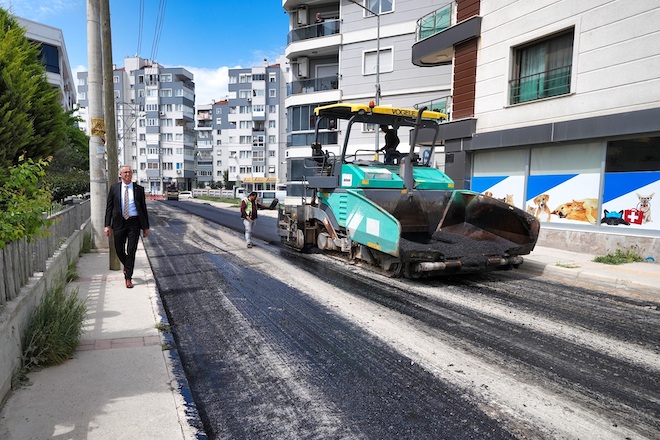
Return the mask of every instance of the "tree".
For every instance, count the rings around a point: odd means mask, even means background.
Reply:
[[[53,153],[53,161],[48,171],[49,173],[64,174],[82,171],[89,174],[89,137],[78,127],[78,123],[82,121],[79,117],[73,115],[73,111],[66,113],[67,118],[65,126],[65,147]]]
[[[45,69],[39,58],[40,52],[37,44],[30,42],[16,20],[4,9],[0,8],[0,249],[8,242],[41,233],[49,222],[42,214],[50,208],[51,194],[46,183],[46,173],[52,154],[62,149],[67,143],[66,131],[67,115],[60,105],[58,91],[48,83]]]
[[[47,82],[45,69],[39,58],[40,53],[38,45],[29,41],[25,36],[25,31],[7,11],[0,7],[0,184],[8,175],[7,170],[10,166],[18,164],[19,156],[38,160],[46,158],[65,146],[66,114],[59,103],[58,92]]]

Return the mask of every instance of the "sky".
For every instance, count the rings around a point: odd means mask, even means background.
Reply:
[[[124,57],[139,56],[157,61],[165,67],[183,67],[193,73],[196,87],[196,104],[207,104],[224,99],[227,94],[227,69],[261,66],[265,58],[272,65],[285,50],[288,30],[288,17],[279,0],[110,0],[110,8],[113,51],[113,63],[118,67],[124,67]],[[14,15],[54,27],[62,30],[69,60],[74,77],[78,71],[87,71],[87,0],[0,0],[0,6]],[[161,30],[158,38],[157,27]],[[163,4],[165,13],[161,14]]]

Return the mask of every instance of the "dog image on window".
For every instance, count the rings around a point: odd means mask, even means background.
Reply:
[[[537,196],[533,200],[533,202],[536,206],[534,214],[539,220],[542,213],[545,213],[547,216],[547,221],[550,222],[551,220],[551,210],[547,205],[550,196],[547,194],[542,194]]]
[[[637,209],[643,213],[642,224],[652,222],[651,215],[651,207],[650,202],[653,197],[655,193],[653,193],[647,196],[639,195],[641,194],[637,193],[636,194],[640,202],[637,205]]]
[[[560,205],[556,207],[552,214],[556,215],[561,218],[564,218],[568,220],[576,220],[596,224],[598,214],[597,210],[598,204],[598,199],[587,199],[575,200]]]

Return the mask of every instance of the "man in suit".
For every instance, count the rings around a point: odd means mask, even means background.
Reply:
[[[114,233],[114,243],[117,255],[124,267],[125,284],[127,288],[133,288],[132,278],[140,231],[143,230],[143,237],[147,238],[149,234],[149,222],[146,204],[145,188],[132,181],[133,172],[130,166],[122,166],[119,171],[121,182],[114,183],[111,187],[107,198],[104,234],[109,237]]]

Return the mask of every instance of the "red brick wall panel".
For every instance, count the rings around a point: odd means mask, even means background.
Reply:
[[[452,119],[470,118],[474,116],[475,87],[476,79],[477,53],[477,48],[478,40],[474,39],[455,46],[454,76],[452,98]]]
[[[457,0],[457,21],[460,22],[472,17],[480,14],[480,0]]]

